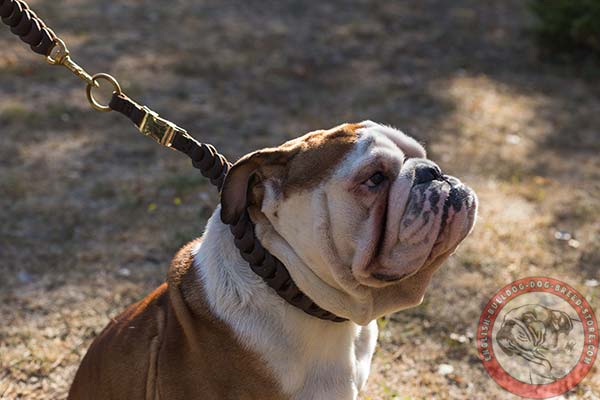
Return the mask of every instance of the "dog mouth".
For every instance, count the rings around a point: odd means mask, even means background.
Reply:
[[[433,244],[428,249],[424,249],[419,255],[420,262],[416,262],[404,272],[398,273],[389,272],[392,268],[375,268],[369,277],[380,283],[373,282],[375,286],[386,286],[390,284],[398,283],[410,277],[445,253],[456,247],[467,235],[473,227],[476,215],[477,199],[474,191],[465,185],[457,178],[447,175],[443,175],[440,182],[428,185],[427,190],[431,190],[428,199],[431,208],[438,211],[432,215],[432,210],[420,209],[419,219],[425,225],[433,218],[439,218],[439,225],[433,224],[428,230],[427,235],[433,235]],[[381,230],[374,255],[374,260],[379,260],[384,257],[387,223],[387,207],[383,217]],[[411,216],[405,216],[414,205],[407,204],[407,209],[402,217],[402,220]],[[421,236],[424,232],[417,231],[415,236]],[[438,198],[437,202],[432,202],[431,198]],[[411,190],[417,190],[414,185]],[[421,202],[419,207],[424,207]],[[411,198],[411,202],[416,201]],[[390,264],[389,260],[386,264]]]
[[[372,277],[378,280],[385,282],[398,282],[403,280],[409,276],[410,275],[409,273],[398,275],[393,275],[382,273],[378,273],[376,272],[371,274]]]

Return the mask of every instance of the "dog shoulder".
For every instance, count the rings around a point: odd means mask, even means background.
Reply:
[[[193,260],[193,248],[199,241],[194,241],[183,247],[172,260],[167,281],[142,300],[132,305],[111,321],[91,345],[78,370],[69,394],[69,400],[90,399],[90,393],[94,393],[94,399],[126,398],[134,400],[147,398],[148,393],[153,393],[160,398],[178,399],[200,398],[238,399],[242,398],[283,399],[276,383],[259,360],[258,356],[244,348],[236,339],[230,328],[211,313],[200,281],[191,267]]]
[[[124,398],[135,399],[144,399],[148,375],[151,370],[152,355],[157,353],[160,331],[164,325],[164,319],[167,302],[167,285],[163,284],[142,300],[130,306],[117,317],[112,319],[106,328],[96,337],[85,356],[77,372],[69,393],[68,400],[89,399],[90,393],[94,393],[94,399]]]

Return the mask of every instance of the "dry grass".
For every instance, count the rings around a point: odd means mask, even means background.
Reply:
[[[258,147],[275,144],[309,130],[367,118],[396,125],[426,143],[434,160],[475,187],[481,198],[481,216],[476,231],[436,277],[423,305],[382,321],[382,332],[369,385],[363,399],[516,398],[497,387],[483,370],[472,338],[481,308],[495,290],[517,277],[545,274],[571,283],[599,310],[600,290],[585,285],[585,280],[600,279],[600,200],[600,133],[600,81],[587,66],[562,66],[539,63],[526,30],[529,22],[523,1],[513,0],[492,3],[475,1],[334,1],[304,5],[292,0],[260,2],[170,1],[122,0],[118,1],[62,0],[48,2],[30,1],[38,13],[69,42],[76,58],[92,71],[108,71],[117,76],[128,93],[153,107],[233,158]],[[75,370],[89,343],[112,316],[160,283],[170,258],[181,244],[199,235],[217,197],[181,156],[164,150],[139,135],[120,116],[89,112],[80,83],[64,72],[48,67],[2,28],[0,38],[0,108],[0,397],[8,399],[63,399]],[[600,377],[597,366],[567,398],[599,398]],[[569,243],[553,238],[557,230],[569,232],[577,241]],[[437,373],[441,363],[455,367],[452,374]]]

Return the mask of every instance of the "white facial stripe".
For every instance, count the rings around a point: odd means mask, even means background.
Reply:
[[[365,133],[375,133],[379,136],[382,136],[387,138],[396,145],[399,149],[405,153],[406,157],[417,158],[426,158],[426,152],[422,145],[419,144],[415,139],[392,127],[378,124],[368,120],[360,123],[364,127],[356,132],[360,134]]]
[[[354,150],[349,153],[336,173],[337,177],[342,178],[347,178],[358,173],[367,168],[375,162],[380,162],[385,169],[390,170],[399,169],[406,155],[389,136],[382,134],[376,129],[371,129],[361,128],[359,132],[360,137]]]

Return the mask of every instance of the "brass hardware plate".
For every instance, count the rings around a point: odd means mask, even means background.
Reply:
[[[179,135],[188,136],[187,131],[171,122],[161,117],[155,112],[144,106],[143,109],[146,113],[142,121],[139,126],[139,129],[141,133],[151,138],[166,147],[171,147],[175,135]]]

